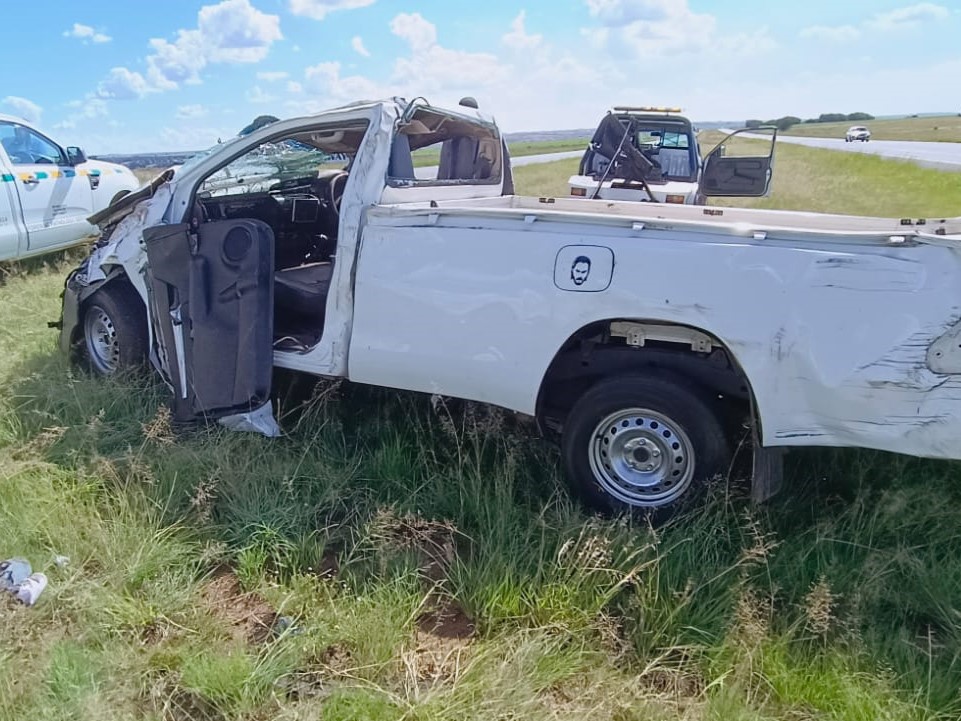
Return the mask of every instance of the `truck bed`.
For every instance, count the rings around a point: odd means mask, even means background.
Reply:
[[[619,226],[641,223],[649,230],[677,230],[754,238],[822,242],[838,241],[889,244],[910,244],[914,242],[946,243],[951,244],[961,242],[961,216],[930,218],[903,218],[861,216],[798,211],[641,203],[636,202],[524,196],[515,195],[491,198],[377,206],[376,214],[422,214],[440,211],[446,216],[466,215],[494,218],[530,214],[540,219],[570,223],[596,223]]]
[[[581,330],[621,319],[644,324],[665,324],[702,331],[716,339],[745,373],[760,412],[764,446],[849,445],[938,457],[961,458],[961,260],[961,218],[907,219],[591,200],[507,196],[480,200],[373,206],[367,209],[356,276],[354,325],[350,350],[351,377],[358,380],[489,402],[524,413],[535,413],[539,384],[557,351]],[[575,287],[570,277],[581,253],[595,255],[591,275],[600,285]]]

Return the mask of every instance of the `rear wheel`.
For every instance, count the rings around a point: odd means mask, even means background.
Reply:
[[[609,512],[638,511],[664,519],[682,503],[697,495],[712,477],[726,472],[730,459],[728,440],[716,415],[698,392],[678,378],[659,374],[611,377],[594,385],[575,403],[564,425],[562,449],[566,473],[575,487],[592,507]]]
[[[95,374],[107,377],[122,371],[141,367],[147,359],[147,332],[144,308],[141,299],[132,287],[121,281],[115,281],[96,292],[84,303],[82,314],[82,331],[83,335],[81,348],[84,362]]]

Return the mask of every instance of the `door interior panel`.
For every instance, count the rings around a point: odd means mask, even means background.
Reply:
[[[274,237],[268,224],[254,219],[233,219],[202,224],[197,234],[190,233],[188,224],[155,227],[144,230],[148,267],[147,275],[157,332],[166,351],[168,372],[175,392],[174,417],[179,421],[222,416],[253,410],[268,400],[271,392],[273,323]],[[177,363],[176,349],[183,347],[183,366]]]

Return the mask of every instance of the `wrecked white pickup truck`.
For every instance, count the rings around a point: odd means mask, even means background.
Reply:
[[[961,458],[961,219],[898,219],[514,195],[509,157],[497,126],[466,100],[454,111],[397,99],[353,105],[272,124],[216,147],[94,216],[103,234],[90,255],[66,280],[61,323],[61,348],[76,351],[101,375],[149,359],[173,392],[176,419],[219,419],[228,426],[276,434],[270,400],[272,365],[363,383],[490,403],[535,418],[541,431],[560,442],[566,475],[591,503],[608,508],[670,509],[702,487],[707,478],[725,471],[744,426],[751,428],[756,459],[791,446],[857,446],[931,457]],[[707,156],[700,183],[703,195],[762,195],[768,190],[770,157]],[[769,482],[756,476],[757,496],[766,497]]]

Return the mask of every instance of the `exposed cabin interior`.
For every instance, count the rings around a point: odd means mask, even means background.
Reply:
[[[215,171],[198,188],[191,222],[195,229],[208,222],[244,218],[261,220],[272,229],[274,240],[274,348],[306,350],[320,342],[336,256],[341,217],[341,204],[355,157],[368,129],[365,121],[337,126],[330,125],[273,138]],[[386,181],[398,187],[415,184],[474,182],[500,173],[500,139],[486,128],[427,108],[419,108],[394,136]]]

